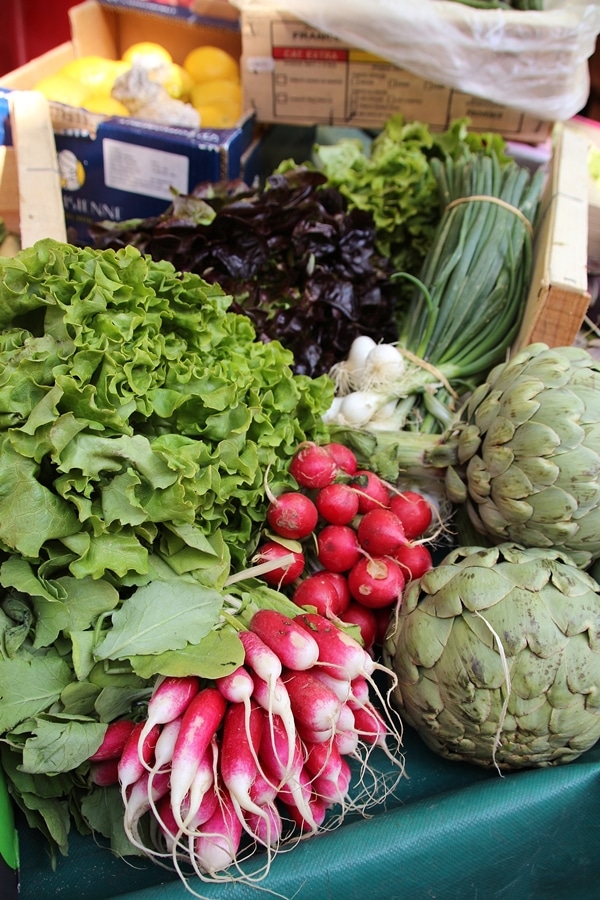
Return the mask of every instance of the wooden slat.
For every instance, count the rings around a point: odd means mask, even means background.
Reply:
[[[41,93],[34,91],[14,91],[9,96],[13,141],[16,153],[18,184],[20,229],[22,246],[30,246],[38,240],[49,237],[66,242],[66,228],[58,163],[54,135],[52,128],[47,100]]]
[[[551,346],[561,346],[573,344],[588,308],[590,299],[587,285],[588,211],[587,142],[569,127],[559,127],[556,132],[550,173],[543,197],[541,216],[536,235],[534,263],[529,295],[520,332],[512,350],[517,350],[528,344],[541,341]]]

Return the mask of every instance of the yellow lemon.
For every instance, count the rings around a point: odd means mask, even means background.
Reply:
[[[63,66],[59,73],[75,79],[91,89],[95,93],[110,94],[115,80],[120,75],[124,73],[129,67],[128,63],[121,61],[109,59],[93,55],[88,55],[71,61]]]
[[[136,63],[140,63],[145,67],[149,69],[156,68],[169,64],[173,62],[170,52],[160,44],[149,41],[141,41],[133,44],[124,51],[122,55],[122,60],[131,64]]]
[[[48,100],[57,102],[76,107],[82,107],[85,101],[90,95],[90,90],[75,79],[57,73],[41,79],[35,84],[34,89],[42,93]]]
[[[125,105],[116,99],[106,95],[92,95],[85,101],[83,105],[85,109],[91,112],[109,116],[130,116],[129,111]]]
[[[183,65],[194,81],[198,83],[218,79],[239,80],[240,76],[238,63],[230,54],[218,47],[207,45],[193,48],[184,58]]]
[[[222,129],[231,128],[235,126],[241,114],[241,105],[230,101],[224,101],[221,103],[216,103],[195,106],[200,118],[200,128],[213,128]]]
[[[150,73],[150,77],[162,85],[167,91],[171,97],[185,102],[189,101],[194,82],[188,72],[181,66],[176,63],[171,63]]]
[[[241,111],[242,97],[242,88],[239,82],[222,79],[216,79],[209,81],[195,84],[191,90],[190,101],[194,106],[225,102],[237,103]]]

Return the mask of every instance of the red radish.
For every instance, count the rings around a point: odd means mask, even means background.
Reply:
[[[388,733],[388,728],[386,723],[381,715],[373,705],[371,703],[357,707],[354,711],[356,731],[364,742],[380,747],[389,753],[386,742],[386,737]]]
[[[120,756],[131,733],[135,726],[134,722],[130,720],[118,720],[108,724],[103,740],[98,749],[88,759],[94,762],[112,759],[116,759]]]
[[[410,543],[398,548],[394,554],[394,559],[399,563],[407,581],[419,578],[433,567],[433,562],[431,554],[429,550],[425,544],[415,543]]]
[[[316,829],[317,825],[314,819],[299,779],[303,768],[303,762],[302,749],[298,737],[294,743],[293,754],[291,764],[288,759],[288,739],[283,724],[279,716],[273,716],[269,727],[264,727],[260,749],[260,758],[266,773],[277,785],[285,785],[289,791],[300,814],[312,828]]]
[[[357,536],[360,544],[367,553],[372,556],[385,556],[392,555],[402,545],[407,542],[401,521],[390,509],[378,508],[367,511],[362,517],[357,528]]]
[[[252,676],[244,666],[239,666],[233,672],[215,679],[215,685],[219,691],[223,694],[224,698],[231,703],[244,703],[249,701],[253,691],[254,687]]]
[[[331,442],[324,445],[325,449],[332,455],[338,466],[341,470],[347,474],[352,475],[357,471],[358,465],[354,452],[346,446],[337,442]]]
[[[303,613],[295,617],[298,624],[312,634],[319,647],[319,666],[323,666],[329,674],[351,681],[359,675],[364,674],[367,660],[367,654],[363,647],[353,638],[328,619],[317,614]]]
[[[293,713],[296,720],[311,729],[322,731],[335,728],[339,717],[341,704],[336,694],[322,681],[314,676],[312,672],[284,672],[282,680],[288,692]]]
[[[325,570],[316,572],[306,578],[297,585],[292,595],[293,602],[300,607],[312,606],[323,616],[334,618],[342,615],[349,601],[349,592],[344,578],[338,573],[333,573]],[[338,583],[337,578],[338,574],[343,582],[344,589]]]
[[[182,716],[170,722],[165,724],[161,730],[155,745],[154,760],[152,768],[150,770],[151,774],[155,774],[169,767],[171,763],[176,740],[181,726]]]
[[[294,775],[293,779],[285,783],[279,788],[277,798],[287,807],[294,807],[299,796],[301,796],[307,808],[310,808],[310,804],[313,794],[310,775],[305,768],[300,768],[298,772]]]
[[[358,602],[372,609],[390,606],[400,598],[405,584],[405,579],[399,563],[390,558],[374,558],[362,557],[353,567],[348,574],[348,583],[352,597]]]
[[[368,470],[362,469],[358,469],[350,483],[357,492],[359,500],[359,511],[362,515],[372,509],[389,507],[391,497],[391,493],[388,487],[378,475]]]
[[[318,489],[333,482],[337,476],[338,466],[333,456],[323,447],[311,442],[307,442],[298,449],[290,462],[289,471],[300,487]]]
[[[228,703],[215,687],[207,687],[200,690],[185,711],[173,753],[171,775],[171,797],[176,818],[187,793],[190,789],[202,758],[206,753],[223,718]]]
[[[308,805],[310,819],[304,817],[298,807],[293,805],[286,805],[286,814],[297,827],[303,832],[314,832],[324,822],[327,813],[328,805],[320,798],[314,795],[311,798]]]
[[[130,841],[136,846],[141,846],[137,826],[141,817],[153,807],[157,801],[168,794],[170,779],[168,772],[164,772],[152,778],[151,773],[146,771],[133,785],[125,806],[124,821],[124,827]]]
[[[294,620],[274,609],[262,608],[253,615],[248,628],[260,637],[277,655],[285,668],[297,670],[304,670],[313,666],[318,659],[319,648],[314,638],[298,625]]]
[[[348,525],[325,525],[317,535],[317,554],[319,561],[324,568],[332,572],[342,573],[349,570],[361,556],[361,551],[356,532]]]
[[[338,614],[340,617],[347,607],[351,600],[347,579],[344,573],[331,572],[328,570],[327,575],[330,581],[335,585],[339,595],[341,608]]]
[[[250,833],[253,834],[257,842],[267,847],[276,847],[282,837],[283,831],[283,825],[280,813],[273,802],[267,802],[261,808],[261,815],[256,815],[252,813],[247,813],[245,817]]]
[[[293,560],[260,575],[268,584],[278,586],[290,584],[301,576],[305,566],[305,557],[301,551],[293,551],[274,541],[267,541],[261,545],[252,561],[257,565],[291,556]]]
[[[127,789],[139,779],[147,769],[154,755],[154,749],[160,733],[159,725],[154,725],[147,734],[142,746],[140,746],[139,739],[145,723],[140,721],[131,732],[119,759],[118,772],[122,795],[125,801]]]
[[[379,646],[383,645],[386,633],[390,623],[391,612],[390,607],[384,607],[373,611],[375,614],[377,626],[374,644]]]
[[[315,776],[312,783],[315,792],[327,805],[343,804],[348,794],[351,778],[351,772],[350,767],[346,760],[342,758],[341,763],[340,772],[334,777],[324,774]]]
[[[329,777],[334,777],[338,774],[342,767],[342,762],[341,755],[335,747],[320,742],[306,744],[306,754],[305,767],[312,776],[323,774]]]
[[[277,793],[277,787],[261,772],[257,771],[254,779],[250,788],[250,797],[258,806],[264,806],[274,801]]]
[[[370,650],[373,646],[375,642],[377,634],[377,621],[375,611],[353,600],[349,604],[345,611],[340,616],[342,621],[348,624],[355,625],[359,628],[363,644],[366,650]]]
[[[390,508],[402,522],[407,539],[411,541],[422,536],[430,526],[433,516],[432,508],[428,500],[417,492],[408,490],[398,494],[393,494],[390,500]]]
[[[297,491],[288,491],[273,499],[268,506],[266,514],[267,520],[272,530],[279,536],[290,539],[300,540],[311,534],[318,522],[318,511],[314,502],[306,495]]]
[[[245,653],[245,661],[249,668],[267,683],[273,684],[282,672],[282,663],[277,655],[258,635],[253,632],[246,630],[238,633],[238,637],[243,645]]]
[[[147,718],[139,737],[140,748],[150,730],[156,725],[163,725],[181,716],[199,690],[199,682],[197,676],[173,677],[169,676],[165,678],[155,686],[147,708]]]
[[[195,829],[193,825],[206,795],[214,790],[215,784],[215,769],[219,756],[217,740],[214,736],[209,746],[199,759],[188,792],[185,797],[180,810],[173,807],[173,811],[181,826],[188,835]],[[174,802],[173,794],[171,793],[172,802]]]
[[[367,680],[364,676],[359,676],[351,681],[351,696],[348,702],[348,705],[354,712],[358,706],[364,706],[370,702],[369,682]]]
[[[119,758],[110,758],[96,761],[91,763],[90,767],[89,776],[91,782],[96,785],[104,787],[117,784],[119,779],[118,774]]]
[[[322,667],[317,665],[310,672],[331,690],[337,697],[340,703],[345,703],[349,698],[351,690],[350,682],[347,678],[341,677],[337,677]],[[339,675],[339,672],[335,674]]]
[[[208,777],[208,771],[204,770],[203,779],[204,783],[200,790],[194,790],[195,785],[193,785],[192,791],[184,804],[184,819],[187,834],[195,834],[215,812],[219,799],[215,785],[214,772],[211,765],[211,778]],[[214,748],[207,759],[209,762],[216,754]],[[191,807],[191,801],[195,801],[195,810]],[[198,772],[194,782],[199,780]],[[196,801],[201,796],[198,803]]]
[[[334,736],[333,744],[338,752],[343,756],[351,756],[357,753],[360,743],[359,735],[357,734],[356,730],[348,732],[337,731]]]
[[[227,868],[235,861],[239,848],[243,831],[242,823],[236,812],[231,798],[227,791],[219,792],[219,803],[213,815],[204,825],[200,836],[195,839],[194,844],[193,863],[199,866],[201,872],[212,874]]]
[[[346,483],[336,482],[322,488],[315,497],[315,505],[318,512],[327,523],[338,525],[349,525],[357,515],[359,507],[359,497],[356,491]]]
[[[220,772],[224,784],[229,791],[235,810],[241,819],[244,812],[250,812],[259,817],[263,814],[261,809],[251,798],[251,787],[257,772],[257,761],[264,722],[262,712],[256,704],[251,704],[248,716],[243,705],[234,703],[229,706],[224,717],[220,756]]]
[[[319,730],[313,729],[306,725],[298,721],[297,726],[297,733],[303,743],[323,743],[330,744],[334,737],[335,733],[335,727],[329,727],[324,730]]]
[[[268,716],[269,726],[272,730],[274,717],[278,717],[286,733],[288,741],[288,765],[291,765],[294,750],[297,737],[296,723],[294,717],[288,692],[280,676],[271,684],[261,679],[255,672],[253,676],[254,686],[253,698]]]
[[[347,703],[343,703],[341,706],[337,724],[337,729],[344,732],[354,731],[355,727],[354,712]]]

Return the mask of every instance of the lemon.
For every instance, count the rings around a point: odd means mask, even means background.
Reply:
[[[48,100],[57,102],[76,107],[82,107],[84,103],[91,93],[89,89],[78,81],[65,75],[56,73],[41,79],[35,84],[34,89],[42,93]]]
[[[122,54],[122,60],[130,64],[137,63],[141,64],[146,68],[151,69],[170,64],[173,62],[170,52],[160,44],[149,41],[141,41],[130,45]]]
[[[183,66],[193,79],[197,83],[218,79],[239,80],[240,76],[238,63],[230,54],[218,47],[210,45],[204,45],[195,48],[188,53],[184,59]]]
[[[83,104],[84,108],[90,112],[111,116],[129,116],[130,114],[126,106],[118,100],[107,95],[91,95]]]
[[[129,63],[93,55],[88,55],[73,60],[66,64],[59,70],[59,74],[72,78],[89,88],[95,93],[110,94],[114,83],[115,79],[129,69]]]
[[[225,101],[238,104],[241,113],[242,97],[242,88],[239,82],[222,79],[217,79],[209,81],[195,84],[192,88],[190,96],[190,100],[193,106],[221,103]]]
[[[241,114],[241,105],[230,101],[224,101],[219,103],[206,104],[204,105],[200,104],[195,107],[200,117],[200,128],[213,128],[222,129],[231,128],[235,126]]]
[[[166,66],[150,73],[150,77],[162,85],[167,91],[171,97],[185,102],[189,101],[194,82],[188,72],[181,66],[176,63],[171,63]]]

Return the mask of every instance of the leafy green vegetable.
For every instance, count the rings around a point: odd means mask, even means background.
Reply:
[[[231,297],[198,276],[152,260],[130,246],[118,252],[79,248],[47,239],[0,263],[0,622],[0,750],[11,793],[32,826],[44,832],[52,849],[67,853],[69,827],[100,829],[120,852],[126,852],[120,799],[88,782],[89,757],[100,744],[109,721],[143,714],[157,675],[192,672],[209,679],[233,670],[241,660],[242,646],[233,629],[221,622],[227,576],[248,566],[258,541],[268,502],[265,473],[273,490],[290,483],[286,465],[301,441],[326,436],[321,417],[334,395],[331,381],[293,374],[291,352],[277,343],[258,340],[249,318],[231,311]]]
[[[418,275],[431,244],[442,212],[436,179],[430,165],[432,159],[443,159],[448,155],[456,161],[469,151],[494,154],[503,162],[508,162],[504,139],[499,135],[469,131],[467,118],[456,120],[445,132],[433,133],[427,124],[417,121],[406,122],[401,115],[390,117],[367,151],[360,142],[345,138],[332,145],[318,145],[315,149],[316,163],[326,175],[329,184],[337,188],[349,202],[349,207],[369,212],[375,221],[377,250],[390,260],[395,271]]]

